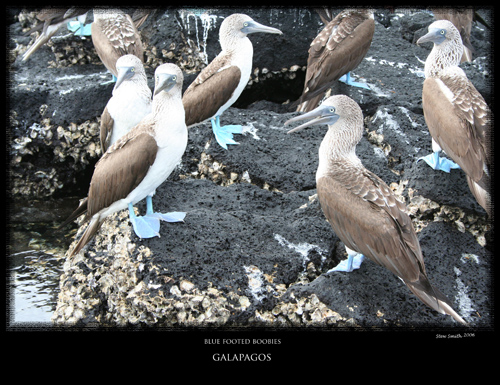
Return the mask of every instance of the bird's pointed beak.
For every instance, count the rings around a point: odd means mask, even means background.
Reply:
[[[177,76],[172,74],[165,73],[161,73],[156,75],[158,77],[154,91],[154,95],[156,95],[162,91],[168,92],[169,90],[173,88],[177,81]]]
[[[436,44],[440,44],[445,38],[445,36],[441,34],[442,29],[435,28],[431,28],[428,33],[421,37],[417,40],[417,45],[419,45],[423,43],[431,42]]]
[[[287,132],[288,134],[299,131],[309,126],[321,124],[332,125],[338,120],[339,116],[333,112],[331,106],[320,106],[315,109],[309,112],[299,116],[292,118],[285,122],[285,126],[291,123],[301,120],[311,119],[310,121],[303,124]]]
[[[260,32],[265,33],[281,34],[283,33],[279,29],[263,25],[257,22],[252,20],[245,23],[248,24],[242,28],[242,32],[246,33],[247,34]]]
[[[117,68],[118,74],[117,79],[114,88],[115,91],[122,83],[122,82],[133,77],[134,73],[134,71],[133,67],[119,67]]]

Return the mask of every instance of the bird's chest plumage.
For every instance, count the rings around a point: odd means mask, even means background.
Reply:
[[[231,60],[229,66],[234,65],[240,69],[241,75],[239,82],[233,93],[231,97],[225,104],[220,107],[215,116],[220,115],[236,101],[239,97],[245,88],[249,81],[252,69],[253,61],[253,47],[249,39],[247,37],[246,40],[242,41],[238,49],[231,53]],[[224,67],[220,69],[223,70]]]
[[[110,114],[114,121],[111,142],[112,143],[125,134],[132,128],[138,124],[143,118],[151,112],[151,102],[148,96],[137,92],[137,90],[133,90],[133,98],[129,94],[121,93],[113,97],[109,102],[107,107]]]

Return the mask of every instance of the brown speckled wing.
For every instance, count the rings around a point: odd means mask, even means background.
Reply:
[[[239,83],[241,75],[240,69],[236,66],[230,66],[227,58],[223,56],[219,56],[214,59],[198,76],[186,90],[183,96],[183,104],[185,109],[186,121],[186,125],[188,126],[202,122],[214,116],[220,107],[230,99]]]

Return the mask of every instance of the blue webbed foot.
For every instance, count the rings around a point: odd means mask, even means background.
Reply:
[[[77,20],[72,20],[74,21],[69,21],[67,25],[68,30],[74,33],[75,35],[80,36],[91,36],[91,24],[85,24]]]
[[[129,216],[133,226],[134,231],[139,238],[151,238],[156,236],[160,236],[159,232],[160,226],[160,219],[155,217],[147,216],[136,216],[132,204],[129,204],[128,208],[129,210]]]
[[[435,170],[440,170],[449,173],[451,169],[460,169],[460,166],[451,160],[439,156],[439,151],[436,151],[424,157],[420,157],[417,161],[423,160],[431,167]]]
[[[183,222],[186,215],[186,212],[180,212],[160,213],[154,212],[153,207],[152,200],[152,196],[148,195],[146,198],[147,209],[145,217],[154,218],[168,222]]]
[[[178,212],[162,213],[158,213],[154,212],[150,214],[145,215],[147,216],[145,217],[150,217],[157,218],[164,221],[173,223],[174,222],[183,222],[186,215],[186,213],[184,212]]]
[[[100,84],[102,85],[106,85],[112,83],[116,83],[117,79],[118,78],[114,75],[112,74],[111,73],[112,77],[111,79],[106,81]]]
[[[217,141],[224,149],[228,149],[226,144],[240,144],[233,140],[233,134],[243,134],[243,129],[241,125],[232,125],[220,126],[220,119],[218,115],[214,119],[211,120],[213,132]]]
[[[343,82],[348,85],[356,87],[363,88],[370,90],[369,86],[368,85],[364,83],[358,82],[353,81],[350,75],[350,72],[346,73],[348,74],[342,76],[339,80],[339,81]]]
[[[351,272],[356,269],[359,269],[364,259],[364,255],[358,253],[354,255],[350,254],[349,254],[347,259],[342,261],[336,266],[328,271],[328,272],[339,271],[347,272]]]

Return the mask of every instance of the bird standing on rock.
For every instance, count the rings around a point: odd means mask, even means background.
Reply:
[[[153,212],[152,196],[159,185],[163,183],[181,160],[186,148],[188,136],[181,96],[183,77],[182,71],[175,64],[163,64],[155,70],[155,87],[151,113],[129,132],[120,138],[110,147],[97,163],[92,178],[86,203],[86,219],[91,221],[70,255],[78,253],[96,233],[106,217],[118,211],[128,208],[130,218],[135,232],[141,239],[159,236],[159,221],[163,220],[171,222],[182,221],[186,213],[172,213],[164,214]],[[136,216],[133,205],[145,198],[147,199],[147,212],[145,216]]]
[[[491,112],[484,99],[467,77],[465,73],[459,66],[463,52],[463,46],[459,32],[449,20],[440,20],[432,23],[428,28],[429,32],[418,40],[417,44],[433,41],[434,45],[425,63],[425,79],[422,91],[422,102],[425,120],[432,138],[433,154],[421,158],[433,168],[448,172],[453,168],[461,168],[467,176],[468,183],[471,191],[480,205],[491,215],[490,175],[491,159]],[[439,157],[441,149],[454,161]]]
[[[373,11],[369,9],[348,9],[341,12],[332,20],[324,28],[312,42],[310,47],[305,81],[302,96],[291,106],[297,106],[297,111],[305,112],[313,110],[317,106],[327,90],[338,80],[345,82],[346,84],[369,89],[366,84],[352,81],[349,73],[358,66],[370,48],[375,28]]]
[[[78,28],[75,29],[75,33],[82,36],[88,34],[83,27],[89,8],[84,8],[73,7],[69,8],[44,8],[36,15],[37,19],[44,22],[37,25],[28,31],[27,34],[33,33],[41,29],[40,34],[35,41],[24,54],[21,61],[26,61],[33,53],[50,40],[55,33],[62,27],[73,21],[77,21]]]
[[[345,95],[337,95],[328,98],[316,109],[287,121],[285,125],[299,120],[308,119],[312,120],[293,129],[289,133],[317,124],[328,124],[328,131],[319,147],[319,163],[316,175],[317,191],[319,202],[326,217],[336,234],[345,245],[349,258],[331,270],[349,272],[358,267],[365,256],[397,275],[420,300],[428,306],[441,313],[450,315],[460,323],[466,323],[453,309],[449,300],[437,289],[432,286],[428,279],[418,239],[404,204],[397,199],[391,189],[377,176],[365,168],[355,153],[356,146],[363,134],[363,114],[358,104]]]
[[[220,116],[226,110],[239,98],[250,78],[253,59],[253,45],[246,35],[258,32],[278,34],[282,34],[280,30],[260,24],[247,15],[243,14],[233,14],[222,22],[219,33],[219,39],[222,50],[219,54],[208,66],[204,68],[193,82],[184,92],[183,101],[186,113],[186,125],[190,127],[210,119],[216,140],[223,148],[227,149],[227,144],[239,144],[233,140],[233,133],[242,134],[242,125],[236,125],[220,126]]]

